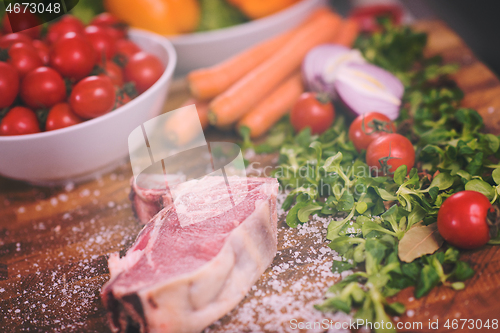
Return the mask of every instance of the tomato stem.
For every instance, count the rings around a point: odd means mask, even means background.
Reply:
[[[322,104],[326,104],[330,103],[330,97],[325,93],[317,93],[315,97],[317,101],[321,103]]]
[[[391,156],[392,149],[391,147],[391,143],[389,143],[389,155],[385,157],[383,157],[378,160],[382,170],[382,174],[385,175],[390,175],[395,173],[390,170],[392,167],[392,166],[388,164],[388,161],[392,159],[402,159],[400,158]]]
[[[393,133],[392,129],[390,127],[389,122],[383,121],[378,119],[374,119],[369,122],[365,126],[365,116],[363,113],[362,119],[361,128],[363,132],[364,133],[368,135],[381,132],[389,133]],[[370,128],[373,130],[371,132],[367,132],[366,127]]]

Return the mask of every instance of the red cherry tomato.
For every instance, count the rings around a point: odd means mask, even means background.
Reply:
[[[75,85],[70,96],[69,101],[72,110],[79,116],[86,119],[94,118],[107,113],[112,110],[115,104],[115,90],[112,82],[110,78],[105,76],[91,76],[82,80]]]
[[[48,114],[46,122],[46,131],[49,131],[71,126],[82,122],[83,120],[72,111],[68,103],[58,103],[51,108]]]
[[[44,65],[47,65],[49,62],[50,49],[49,48],[45,43],[39,40],[33,40],[32,44],[37,51],[39,56],[41,59]]]
[[[117,55],[121,55],[128,59],[137,53],[141,52],[141,49],[133,42],[129,40],[125,39],[121,39],[116,42],[116,53]]]
[[[378,28],[377,17],[384,16],[389,16],[393,24],[398,25],[401,23],[403,15],[403,11],[401,6],[393,4],[379,4],[377,5],[369,5],[357,7],[351,11],[349,16],[354,19],[358,21],[361,31],[372,32],[376,31]]]
[[[77,34],[83,34],[85,26],[79,19],[71,15],[64,15],[60,20],[53,24],[49,26],[47,32],[46,39],[49,44],[52,44],[65,35],[70,32],[73,32]]]
[[[407,172],[409,173],[415,162],[415,151],[410,141],[405,137],[396,133],[382,136],[375,140],[368,146],[366,154],[366,162],[374,174],[381,175],[389,175],[394,173],[399,166],[406,165],[407,167]]]
[[[0,39],[0,48],[7,48],[11,46],[16,43],[24,43],[31,44],[32,40],[29,36],[24,34],[18,33],[13,33],[2,36]]]
[[[11,65],[4,62],[0,62],[0,108],[4,108],[10,106],[14,101],[19,91],[19,75],[15,68]]]
[[[327,97],[322,96],[315,93],[306,92],[301,95],[292,109],[290,120],[296,132],[298,132],[307,127],[311,128],[311,133],[316,134],[322,133],[330,127],[335,118],[335,111],[333,106]]]
[[[475,191],[462,191],[452,195],[444,201],[438,213],[437,223],[439,232],[444,239],[449,243],[454,246],[465,249],[473,249],[481,246],[487,243],[490,239],[490,228],[487,222],[487,218],[488,212],[495,212],[487,197],[480,193]]]
[[[102,69],[103,73],[99,74],[99,76],[105,76],[109,77],[115,86],[122,86],[123,84],[123,73],[122,68],[115,63],[111,61],[107,61],[103,68]]]
[[[380,137],[387,134],[396,132],[395,126],[389,118],[383,114],[375,112],[370,112],[359,116],[353,121],[349,129],[349,138],[353,143],[356,149],[359,151],[366,149],[371,142]]]
[[[119,21],[116,17],[109,13],[105,12],[96,16],[91,22],[90,25],[98,26],[102,27],[107,28],[107,33],[116,40],[122,39],[126,37],[127,31],[127,25]]]
[[[64,76],[75,80],[79,80],[90,74],[95,64],[96,54],[91,44],[84,36],[73,33],[68,33],[54,43],[50,55],[50,62],[51,66]]]
[[[0,135],[4,136],[29,134],[36,133],[40,132],[39,123],[35,113],[31,110],[25,107],[18,106],[11,109],[5,116],[0,123]]]
[[[19,74],[22,79],[28,72],[29,72],[43,65],[43,62],[38,53],[38,52],[32,44],[22,43],[16,43],[9,48],[8,53],[8,63],[15,67]]]
[[[164,67],[160,60],[155,56],[142,51],[132,56],[127,63],[124,70],[126,81],[130,81],[134,83],[139,94],[145,91],[155,83],[160,78],[164,71]]]
[[[42,28],[41,26],[42,22],[36,15],[32,14],[29,10],[22,7],[19,13],[12,12],[4,16],[2,24],[3,31],[7,33],[18,32],[26,35],[34,39],[39,38]]]
[[[25,104],[35,109],[40,108],[47,108],[52,106],[65,100],[66,96],[66,89],[64,81],[60,74],[54,69],[47,67],[40,67],[27,74],[21,84],[20,94],[22,99]]]
[[[106,28],[97,26],[86,26],[84,33],[87,39],[89,40],[97,54],[97,62],[102,62],[104,57],[109,60],[115,54],[116,50],[116,41],[107,33]]]

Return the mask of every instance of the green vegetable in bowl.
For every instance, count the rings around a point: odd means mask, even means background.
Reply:
[[[237,9],[229,4],[224,0],[200,0],[201,12],[201,19],[197,31],[208,31],[238,25],[249,20]]]

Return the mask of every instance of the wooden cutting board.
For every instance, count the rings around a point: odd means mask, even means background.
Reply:
[[[99,294],[101,286],[108,280],[107,257],[110,253],[127,249],[133,241],[141,228],[133,215],[128,198],[131,171],[129,163],[125,162],[116,170],[90,182],[58,188],[39,188],[0,177],[0,326],[7,332],[28,331],[45,332],[52,331],[109,332]],[[293,331],[300,321],[318,322],[326,318],[343,323],[350,317],[340,314],[323,316],[311,306],[319,301],[329,285],[341,278],[329,271],[334,254],[327,249],[322,230],[329,221],[316,219],[300,229],[288,229],[281,218],[279,229],[279,251],[273,263],[237,308],[207,329],[207,332]],[[423,322],[423,330],[409,329],[405,331],[466,332],[468,324],[462,329],[462,319],[500,320],[500,247],[486,246],[480,250],[464,252],[463,257],[478,273],[466,283],[466,289],[459,292],[443,287],[436,288],[426,297],[419,300],[413,299],[413,290],[409,287],[394,298],[407,306],[407,314],[396,319],[407,323]],[[484,117],[487,131],[500,134],[500,83],[493,73],[476,58],[459,37],[439,21],[417,22],[416,28],[429,33],[428,55],[441,54],[447,62],[459,63],[462,69],[454,77],[465,93],[464,106],[475,108]],[[174,87],[165,110],[176,109],[185,99],[188,93],[182,88]],[[266,172],[265,166],[276,163],[275,156],[254,157],[254,174]],[[207,135],[212,141],[234,140],[233,134],[210,131]],[[447,319],[458,319],[459,330],[447,329],[443,327]],[[439,320],[439,330],[428,329],[428,322]],[[325,330],[317,325],[312,331]]]

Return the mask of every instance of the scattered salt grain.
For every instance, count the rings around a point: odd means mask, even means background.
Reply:
[[[252,288],[247,297],[227,316],[218,321],[204,331],[205,333],[220,332],[234,332],[241,331],[242,327],[249,332],[294,332],[289,324],[292,319],[308,322],[320,322],[325,319],[341,322],[347,322],[351,317],[343,313],[323,313],[315,309],[313,305],[321,303],[328,288],[340,279],[340,275],[331,271],[332,259],[341,257],[329,248],[324,230],[328,225],[331,219],[313,216],[309,222],[292,229],[283,224],[278,229],[278,253],[272,265]],[[278,196],[278,214],[283,217],[285,212],[280,208],[283,201],[288,193],[283,193]],[[316,327],[308,332],[324,332],[321,328]],[[308,263],[301,269],[297,269],[297,263]],[[314,246],[304,246],[303,241],[307,239],[308,244]],[[346,275],[353,273],[345,271]]]
[[[25,213],[26,211],[25,207],[19,207],[18,210],[19,213]]]
[[[81,191],[79,195],[81,196],[79,197],[86,197],[90,195],[90,191],[89,189],[85,189]]]
[[[407,311],[406,313],[409,318],[413,317],[415,313],[414,310],[407,310]]]
[[[70,182],[65,185],[65,190],[66,192],[70,192],[74,189],[75,185],[74,183]]]
[[[64,194],[60,194],[58,197],[58,199],[62,202],[67,202],[68,200],[68,195],[67,195],[63,193]]]

